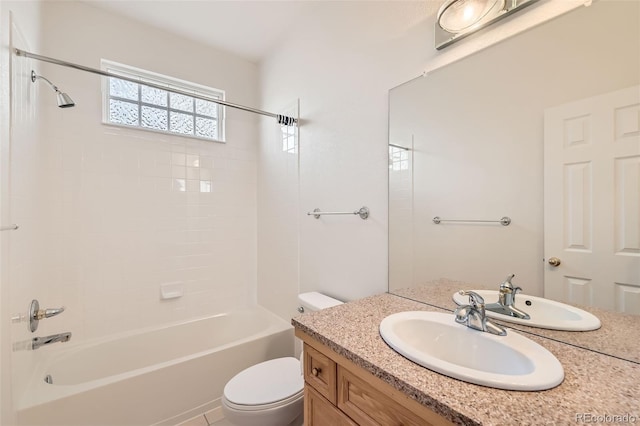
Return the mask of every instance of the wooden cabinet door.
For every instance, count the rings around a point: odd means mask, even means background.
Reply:
[[[312,388],[306,384],[304,394],[304,412],[305,426],[358,426],[351,419],[339,410]]]

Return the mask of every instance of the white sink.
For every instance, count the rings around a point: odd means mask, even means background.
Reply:
[[[550,389],[560,384],[564,378],[563,367],[553,354],[540,345],[509,329],[506,336],[498,336],[472,329],[455,322],[453,314],[421,311],[409,311],[394,314],[387,317],[380,323],[380,333],[385,342],[396,351],[410,360],[433,371],[467,382],[501,389],[531,391]]]
[[[514,306],[529,315],[531,319],[521,319],[487,310],[486,315],[491,318],[524,325],[548,329],[570,331],[588,331],[600,328],[601,324],[599,319],[591,313],[575,307],[551,300],[519,293],[516,296]],[[498,291],[490,290],[472,290],[484,298],[486,305],[498,302]],[[459,305],[465,305],[469,303],[469,297],[457,293],[453,295],[454,302]]]

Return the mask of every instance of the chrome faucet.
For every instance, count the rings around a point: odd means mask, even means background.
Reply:
[[[512,306],[515,302],[515,297],[518,291],[522,291],[521,287],[514,287],[511,281],[515,276],[515,274],[511,274],[500,284],[499,297],[499,303],[506,306]]]
[[[487,304],[486,309],[497,313],[517,318],[528,320],[530,317],[527,313],[515,307],[515,298],[517,293],[522,290],[521,287],[514,286],[511,281],[515,276],[515,274],[510,274],[500,285],[498,302],[496,303]]]
[[[455,321],[474,329],[493,334],[503,336],[507,334],[505,329],[489,321],[486,316],[484,299],[477,292],[461,290],[459,294],[469,296],[469,305],[459,306],[455,311]]]
[[[30,349],[35,350],[42,346],[47,345],[58,342],[67,342],[70,340],[72,333],[70,332],[61,333],[52,335],[44,337],[36,337],[32,339],[32,344]]]

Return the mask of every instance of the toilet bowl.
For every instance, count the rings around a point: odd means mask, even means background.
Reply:
[[[225,418],[235,424],[243,426],[280,426],[301,424],[296,422],[303,409],[303,394],[304,380],[301,374],[300,361],[292,357],[287,357],[270,360],[260,363],[246,369],[234,376],[225,386],[222,401],[222,407]]]
[[[226,419],[237,426],[303,426],[303,396],[304,380],[301,366],[302,354],[299,360],[292,357],[288,357],[269,360],[250,367],[235,375],[225,386],[222,401],[222,410]],[[305,311],[314,311],[342,304],[342,302],[316,292],[300,294],[298,298]]]

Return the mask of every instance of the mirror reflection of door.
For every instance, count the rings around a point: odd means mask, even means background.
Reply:
[[[546,262],[544,278],[546,297],[563,301],[634,314],[640,314],[640,85],[561,105],[545,110],[545,135],[544,139],[545,189],[544,249]]]

